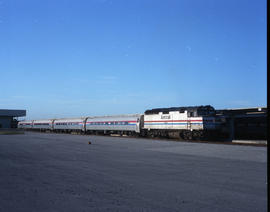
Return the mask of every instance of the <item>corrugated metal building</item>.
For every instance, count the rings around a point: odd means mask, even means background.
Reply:
[[[26,110],[14,110],[4,109],[0,109],[0,128],[16,128],[17,126],[17,121],[18,117],[26,116]]]

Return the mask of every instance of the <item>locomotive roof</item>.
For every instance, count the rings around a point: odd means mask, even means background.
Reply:
[[[164,112],[177,111],[183,112],[185,111],[189,111],[206,110],[215,110],[212,106],[208,105],[204,105],[206,106],[194,106],[178,107],[162,108],[157,108],[149,110],[147,110],[146,109],[145,114],[156,114],[160,112]]]

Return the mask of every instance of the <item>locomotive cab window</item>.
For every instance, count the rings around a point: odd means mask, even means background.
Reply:
[[[188,117],[194,117],[194,112],[189,112],[188,115]]]

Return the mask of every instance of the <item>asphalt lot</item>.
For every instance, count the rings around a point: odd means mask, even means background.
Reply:
[[[0,135],[0,211],[66,211],[163,211],[251,211],[267,211],[267,147],[261,147],[230,145],[165,141],[158,140],[96,136],[88,136],[61,134],[51,134],[28,132],[23,135]],[[92,144],[88,144],[90,140]]]

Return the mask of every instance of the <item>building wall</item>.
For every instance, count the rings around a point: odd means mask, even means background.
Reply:
[[[11,127],[12,117],[4,116],[0,116],[0,128],[10,128]]]
[[[228,138],[231,140],[239,139],[248,140],[250,139],[255,140],[266,140],[267,138],[267,108],[265,107],[259,107],[257,108],[251,108],[233,109],[217,110],[217,116],[224,117],[226,118],[226,123],[224,126],[224,130],[228,134]]]
[[[265,116],[257,116],[259,117],[253,116],[249,116],[245,117],[235,118],[234,122],[235,132],[235,139],[263,139],[263,140],[267,139],[267,117]]]

